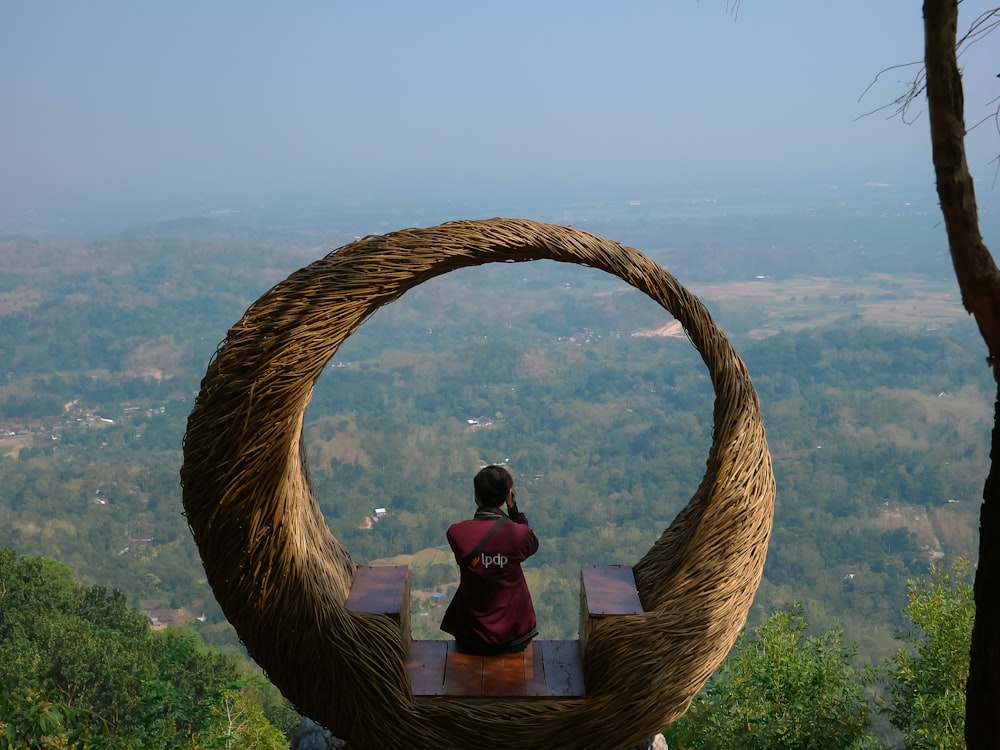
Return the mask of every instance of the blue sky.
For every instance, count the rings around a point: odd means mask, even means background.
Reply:
[[[557,199],[563,195],[632,199],[748,188],[855,186],[870,182],[932,186],[926,116],[909,126],[881,115],[857,118],[895,98],[917,68],[890,71],[859,101],[878,71],[922,57],[921,0],[741,0],[737,17],[727,13],[725,0],[626,1],[388,2],[64,2],[0,0],[0,230],[28,217],[87,211],[159,214],[164,218],[297,196],[374,201],[522,194]],[[965,57],[969,124],[987,115],[1000,88],[986,43]],[[980,182],[980,201],[996,201],[991,188],[1000,138],[989,122],[973,133],[971,162]],[[991,4],[966,0],[962,6],[962,27]]]

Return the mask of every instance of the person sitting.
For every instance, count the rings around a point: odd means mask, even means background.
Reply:
[[[539,543],[525,516],[517,507],[512,477],[506,467],[491,465],[479,470],[473,481],[477,509],[473,518],[450,525],[447,538],[460,569],[460,584],[443,617],[440,629],[454,636],[459,648],[469,653],[484,654],[508,653],[523,650],[537,633],[535,612],[521,563],[537,551]]]

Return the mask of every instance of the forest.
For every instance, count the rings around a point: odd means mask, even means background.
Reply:
[[[187,627],[152,630],[144,612],[128,605],[123,593],[75,583],[68,567],[50,558],[20,556],[9,548],[0,550],[0,664],[4,676],[0,684],[0,748],[47,748],[70,747],[121,748],[185,747],[222,748],[234,747],[285,748],[300,718],[274,687],[237,653],[225,653],[205,646],[195,629]]]
[[[404,562],[411,567],[414,636],[443,638],[436,626],[458,577],[443,536],[448,524],[472,514],[471,477],[483,463],[506,463],[516,478],[519,502],[543,543],[527,570],[544,638],[576,638],[580,565],[636,561],[664,529],[698,486],[711,437],[712,390],[697,353],[682,335],[666,335],[666,314],[642,296],[593,270],[540,263],[472,269],[434,280],[376,314],[339,351],[316,386],[304,431],[316,493],[331,530],[358,562]],[[856,267],[836,281],[799,276],[763,281],[725,260],[735,253],[720,237],[715,258],[722,272],[694,283],[746,362],[761,399],[778,485],[775,528],[744,646],[771,637],[850,654],[851,670],[898,658],[899,634],[913,621],[913,584],[975,555],[978,501],[986,471],[991,384],[978,332],[960,312],[956,292],[934,277],[941,258],[918,255],[906,275]],[[0,274],[0,430],[0,547],[10,548],[9,566],[40,556],[67,567],[87,595],[168,619],[203,643],[237,657],[240,645],[209,591],[181,509],[178,477],[186,418],[213,349],[256,296],[291,271],[348,240],[350,229],[315,233],[254,232],[214,221],[192,220],[135,230],[85,243],[17,237],[1,241],[12,262]],[[706,248],[652,247],[651,254],[679,274]],[[639,240],[652,231],[647,224],[608,220],[601,232]],[[836,264],[823,247],[810,249],[833,271]],[[766,253],[754,257],[754,270],[770,270]]]

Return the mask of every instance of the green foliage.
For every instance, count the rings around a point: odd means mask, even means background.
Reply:
[[[199,745],[204,750],[286,750],[289,746],[287,739],[266,717],[259,702],[248,692],[234,687],[225,689],[218,694],[210,706],[212,718],[210,725],[201,737]]]
[[[91,734],[85,731],[72,731],[70,727],[77,722],[82,712],[66,704],[57,689],[49,681],[39,681],[36,686],[25,690],[16,699],[8,690],[4,684],[0,683],[0,750],[53,750],[76,744]]]
[[[144,614],[128,605],[122,593],[74,584],[68,567],[49,559],[18,555],[11,549],[0,549],[0,748],[85,746],[115,749],[198,746],[202,737],[212,737],[216,747],[288,747],[283,735],[294,726],[293,714],[270,684],[258,677],[248,677],[248,666],[231,655],[207,649],[196,632],[185,628],[151,632]],[[281,723],[280,729],[269,720],[271,716]]]
[[[908,585],[907,619],[914,629],[905,631],[900,636],[905,644],[886,665],[887,686],[891,701],[885,708],[894,726],[903,732],[906,750],[962,750],[964,746],[965,690],[969,667],[969,652],[975,611],[970,562],[960,558],[949,569],[939,565],[932,565],[930,577],[911,580]]]
[[[907,628],[899,634],[905,645],[879,669],[853,667],[854,649],[845,649],[839,627],[820,636],[807,636],[807,625],[799,607],[773,613],[750,637],[742,632],[734,649],[682,718],[664,732],[673,750],[763,750],[767,748],[821,749],[830,748],[880,748],[872,733],[868,695],[878,686],[885,690],[871,699],[875,709],[890,718],[891,724],[902,732],[904,750],[961,750],[964,746],[964,695],[974,608],[970,562],[960,557],[950,568],[932,564],[929,575],[908,581]]]
[[[808,750],[876,748],[878,744],[870,734],[870,715],[859,674],[851,664],[854,652],[845,648],[839,628],[817,637],[806,636],[807,625],[798,606],[790,610],[776,612],[750,637],[741,632],[735,647],[706,688],[695,699],[688,712],[664,733],[672,750]]]

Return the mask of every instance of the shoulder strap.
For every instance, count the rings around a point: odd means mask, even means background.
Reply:
[[[461,559],[459,563],[461,568],[469,565],[473,559],[480,554],[487,543],[495,534],[503,524],[507,522],[508,518],[502,515],[496,522],[483,536],[472,551]]]

